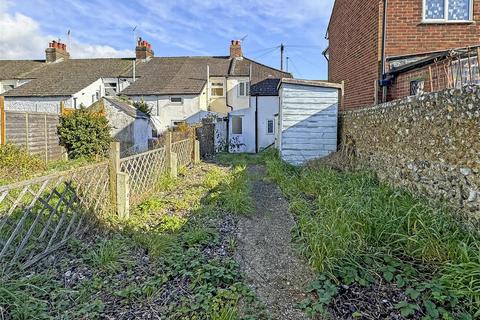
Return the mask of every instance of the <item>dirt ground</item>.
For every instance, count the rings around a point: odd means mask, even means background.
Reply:
[[[252,194],[255,210],[251,215],[239,217],[238,226],[238,247],[235,255],[248,284],[255,292],[260,300],[265,304],[272,319],[308,319],[304,313],[296,307],[306,297],[306,287],[315,279],[315,275],[308,265],[291,246],[291,230],[296,222],[288,211],[288,204],[280,190],[275,184],[265,181],[265,170],[263,166],[254,165],[247,168],[252,184]]]

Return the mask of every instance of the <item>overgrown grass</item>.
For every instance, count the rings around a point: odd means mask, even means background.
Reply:
[[[283,163],[278,157],[270,155],[266,161],[269,177],[278,183],[289,200],[291,210],[297,217],[296,239],[303,253],[308,257],[311,264],[321,273],[326,273],[336,281],[368,283],[380,279],[406,286],[423,293],[415,301],[397,307],[406,313],[415,312],[414,303],[420,303],[419,310],[429,317],[460,318],[463,314],[480,315],[480,236],[477,231],[466,226],[445,207],[417,197],[408,192],[392,188],[378,181],[374,175],[368,172],[355,172],[341,173],[322,166],[295,168]]]
[[[66,256],[52,268],[43,269],[2,276],[0,284],[0,314],[8,319],[46,319],[53,318],[76,319],[90,319],[101,318],[107,315],[134,314],[136,309],[149,310],[158,310],[158,314],[168,319],[264,319],[263,312],[250,290],[243,282],[236,263],[231,255],[213,255],[207,253],[223,247],[231,253],[235,248],[235,241],[229,238],[222,240],[218,225],[225,214],[246,212],[248,196],[248,183],[244,167],[223,169],[216,168],[200,174],[193,178],[191,172],[184,172],[186,178],[172,179],[162,179],[159,192],[134,209],[129,220],[112,219],[107,225],[112,229],[96,235],[90,245],[73,239],[69,242]],[[248,307],[239,312],[239,303]],[[234,195],[234,200],[229,199],[230,194]]]
[[[4,145],[0,145],[0,185],[16,182],[26,179],[38,173],[46,170],[45,162],[38,156],[29,155],[25,149],[16,146],[12,144],[6,144]]]

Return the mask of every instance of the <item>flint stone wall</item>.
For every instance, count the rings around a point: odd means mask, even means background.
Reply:
[[[437,199],[445,199],[471,212],[476,218],[480,217],[480,86],[473,85],[458,89],[452,89],[390,102],[372,107],[354,111],[347,111],[340,114],[340,134],[343,147],[348,147],[360,163],[374,170],[380,178],[391,183]]]

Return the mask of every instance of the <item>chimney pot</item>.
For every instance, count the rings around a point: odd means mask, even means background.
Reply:
[[[46,54],[46,61],[47,63],[54,62],[62,58],[65,60],[69,58],[70,56],[68,52],[67,53],[67,48],[66,44],[53,40],[48,44],[48,48],[45,50]]]
[[[151,44],[148,41],[144,40],[140,37],[138,39],[136,50],[136,59],[139,60],[145,60],[149,58],[154,56],[154,52],[153,52]]]
[[[239,40],[233,40],[231,41],[230,50],[230,58],[239,58],[243,57],[243,54],[241,46],[241,41]]]

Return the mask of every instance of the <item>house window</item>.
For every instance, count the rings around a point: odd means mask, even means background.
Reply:
[[[105,95],[108,96],[112,96],[116,95],[117,91],[117,83],[115,82],[107,82],[109,83],[105,83]]]
[[[180,97],[170,97],[170,102],[172,103],[181,104],[183,103],[183,99]]]
[[[239,135],[243,133],[242,126],[242,120],[243,120],[241,116],[232,116],[232,134],[234,134]]]
[[[267,121],[267,134],[274,134],[275,129],[274,128],[274,120],[270,120],[272,119],[268,120]]]
[[[469,57],[471,58],[466,58],[454,61],[451,65],[450,69],[451,75],[452,80],[453,78],[453,83],[454,87],[459,88],[466,84],[480,84],[480,71],[478,62],[477,57]]]
[[[14,85],[10,85],[6,84],[7,85],[3,85],[3,88],[4,92],[14,89]]]
[[[464,22],[473,20],[473,0],[424,0],[424,14],[423,12],[424,21],[429,22]]]
[[[75,96],[73,99],[73,106],[76,110],[77,106],[77,99]]]
[[[249,83],[247,82],[240,82],[238,86],[238,96],[242,97],[250,95],[249,94]]]
[[[223,82],[212,82],[211,85],[211,96],[216,97],[223,97],[224,95],[224,86]]]
[[[416,80],[412,80],[410,83],[410,95],[413,96],[420,95],[424,93],[424,87],[425,81],[422,79],[418,79]]]
[[[91,98],[92,102],[92,105],[95,101],[96,94],[92,94]]]

